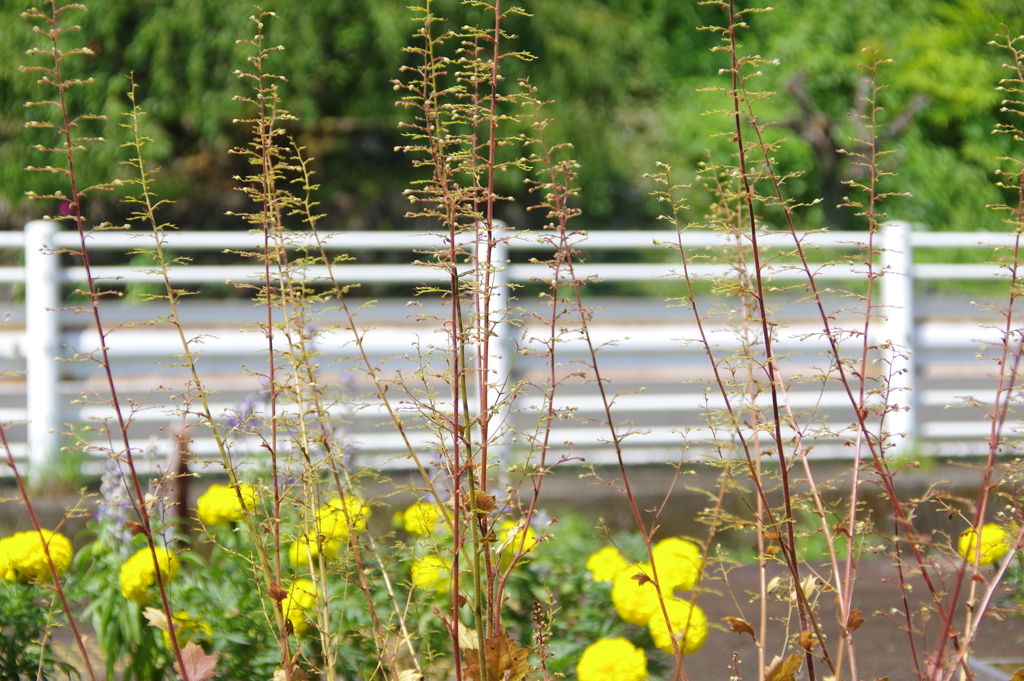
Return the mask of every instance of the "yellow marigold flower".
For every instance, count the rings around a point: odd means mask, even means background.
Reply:
[[[310,542],[308,536],[301,536],[289,546],[289,560],[294,568],[309,565],[310,554],[315,561],[320,555],[322,546],[323,555],[329,560],[335,560],[338,556],[342,542],[337,539],[327,539],[321,544],[315,541]]]
[[[202,619],[192,619],[186,611],[180,611],[172,615],[179,647],[183,647],[191,641],[201,641],[208,640],[213,634],[212,626],[206,621]],[[163,639],[167,647],[171,648],[172,644],[169,632],[163,631]]]
[[[982,566],[991,564],[996,562],[1006,554],[1010,547],[1007,537],[1007,533],[999,526],[994,523],[988,523],[981,528],[981,554],[977,564]],[[958,547],[959,554],[973,564],[977,555],[978,543],[978,534],[973,528],[962,533],[959,538]]]
[[[699,607],[683,600],[671,599],[665,603],[671,625],[670,630],[660,609],[650,618],[649,629],[656,646],[669,653],[674,653],[672,641],[674,635],[679,642],[679,646],[683,654],[689,655],[698,652],[706,640],[708,633],[706,616]]]
[[[234,488],[216,484],[212,485],[198,500],[196,508],[198,517],[205,526],[210,527],[227,524],[241,520],[244,512],[254,510],[256,498],[255,491],[250,485],[240,482],[239,487],[243,503],[239,504],[239,495]]]
[[[437,504],[420,501],[413,504],[402,513],[402,523],[407,533],[419,536],[431,535],[443,521],[443,512]]]
[[[440,594],[447,593],[449,589],[449,582],[451,578],[452,567],[450,563],[437,556],[428,556],[420,560],[414,561],[411,570],[411,581],[414,587],[424,589],[431,589]]]
[[[703,564],[701,549],[695,543],[675,537],[669,537],[657,543],[653,548],[654,560],[658,570],[659,583],[662,587],[663,591],[668,592],[677,589],[686,591],[692,589],[696,582]]]
[[[609,545],[589,557],[586,563],[586,567],[592,574],[594,581],[601,582],[611,582],[619,572],[627,568],[629,564],[616,547]]]
[[[611,594],[612,600],[618,614],[624,621],[641,626],[646,626],[656,610],[660,609],[657,589],[651,581],[634,579],[635,575],[642,573],[649,577],[652,573],[649,562],[643,564],[628,567],[617,574],[614,579]]]
[[[27,580],[50,581],[51,575],[44,548],[44,542],[49,550],[50,556],[58,575],[63,574],[71,565],[73,550],[70,542],[64,535],[42,528],[38,534],[35,530],[17,533],[0,541],[0,577],[8,581]]]
[[[601,639],[588,646],[584,651],[576,667],[578,681],[641,681],[647,677],[647,662],[644,651],[623,638]]]
[[[503,567],[507,567],[513,556],[519,555],[521,546],[524,554],[533,552],[539,543],[535,531],[530,527],[525,527],[525,535],[523,523],[509,520],[501,522],[497,535],[499,545],[504,545],[501,551],[500,562]]]
[[[137,552],[121,566],[120,575],[120,585],[123,596],[137,603],[145,603],[149,599],[151,587],[156,583],[156,574],[152,555],[149,547],[144,547]],[[180,564],[179,559],[164,548],[156,547],[155,550],[160,568],[161,577],[165,583],[176,577]]]
[[[51,575],[44,548],[44,542],[49,551],[50,557],[58,574],[63,574],[71,565],[73,550],[70,542],[64,535],[42,528],[39,533],[32,531],[21,533],[20,555],[14,555],[15,566],[23,579],[28,578],[40,581],[49,581]]]
[[[309,627],[305,612],[316,604],[316,592],[314,583],[308,579],[299,579],[292,583],[285,597],[281,602],[282,611],[286,619],[291,622],[293,633],[301,635],[307,631]]]
[[[18,551],[18,547],[20,540],[17,534],[0,539],[0,578],[9,581],[17,581],[18,575],[15,567],[14,556]]]
[[[317,511],[318,530],[329,540],[344,540],[349,537],[350,529],[360,532],[365,530],[371,511],[370,507],[352,495],[348,495],[343,504],[340,498],[333,499]]]

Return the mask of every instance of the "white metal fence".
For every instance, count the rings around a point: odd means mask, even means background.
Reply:
[[[0,407],[0,421],[15,425],[8,432],[25,434],[11,442],[16,455],[41,466],[59,450],[62,425],[102,414],[102,408],[76,405],[64,397],[69,391],[88,390],[92,379],[57,359],[97,350],[96,334],[85,325],[68,329],[60,312],[62,287],[85,281],[83,267],[63,267],[53,249],[78,248],[78,234],[59,231],[55,223],[34,221],[22,233],[0,232],[0,248],[24,250],[24,267],[0,267],[0,283],[24,285],[24,323],[0,326],[0,360],[8,371],[5,402]],[[886,429],[922,443],[959,442],[946,453],[970,453],[983,443],[984,419],[955,421],[939,410],[978,386],[935,385],[926,389],[917,381],[920,358],[930,351],[973,355],[979,344],[998,342],[997,330],[978,326],[991,319],[979,313],[915,320],[915,281],[985,279],[1000,275],[1000,266],[977,264],[914,264],[914,249],[941,247],[980,248],[1012,245],[1013,234],[916,232],[906,223],[890,223],[880,232],[879,243],[883,315],[875,325],[873,344],[890,342],[913,351],[892,378],[898,400],[909,409],[891,414]],[[673,413],[697,414],[714,398],[677,384],[654,394],[625,395],[617,402],[616,413],[637,421],[646,435],[630,440],[638,461],[678,455],[680,438]],[[618,341],[604,351],[632,388],[643,371],[628,368],[664,352],[666,357],[688,352],[702,362],[695,349],[680,349],[692,332],[685,317],[602,322],[599,312],[592,331],[599,342]],[[122,377],[136,366],[143,383],[152,380],[156,364],[172,362],[181,352],[175,336],[157,331],[124,329],[108,337],[113,369]],[[253,362],[264,345],[262,338],[227,330],[209,320],[187,330],[189,336],[204,335],[203,361]],[[338,251],[427,249],[440,245],[439,237],[428,234],[338,232],[326,236],[330,248]],[[604,231],[579,235],[578,248],[589,250],[662,249],[677,238],[673,231]],[[677,277],[680,265],[643,263],[582,264],[576,268],[579,278],[596,277],[605,282],[634,282]],[[511,262],[499,272],[503,282],[526,282],[551,276],[546,265],[519,262],[514,251],[551,249],[534,235],[511,233],[494,260]],[[339,269],[346,283],[420,283],[437,273],[415,265],[345,264]],[[256,249],[262,240],[246,233],[167,233],[167,247],[177,253],[232,249]],[[180,286],[260,281],[253,265],[172,267],[171,280]],[[382,356],[406,354],[420,332],[397,320],[384,320],[370,337],[374,350]],[[377,464],[400,450],[395,438],[356,420],[346,436]],[[597,424],[574,423],[560,428],[554,441],[593,452],[591,461],[602,462],[605,434]],[[512,376],[530,369],[519,350],[530,342],[522,331],[504,324],[496,358]],[[818,352],[824,348],[819,325],[810,318],[779,334],[780,349]],[[152,243],[149,234],[99,232],[89,238],[89,249],[126,251]],[[863,235],[850,233],[815,233],[802,236],[806,246],[859,252]],[[92,268],[95,277],[128,283],[160,281],[154,272],[118,266]],[[863,279],[863,265],[815,265],[816,278],[824,288],[839,280]],[[819,394],[793,392],[792,400],[825,409],[848,406],[838,391]],[[686,232],[683,245],[695,250],[720,246],[725,242],[717,233]],[[767,269],[771,279],[780,285],[807,277],[801,270],[780,266]],[[320,350],[335,358],[347,341],[341,333],[319,337]],[[791,235],[773,232],[760,239],[763,246],[792,246]],[[136,415],[138,422],[167,423],[173,418],[160,409]],[[590,395],[569,396],[583,413],[598,407]],[[702,276],[728,272],[720,265],[694,265],[690,270]],[[581,341],[570,339],[560,351],[573,354]],[[727,347],[730,334],[717,331],[715,341]],[[201,436],[194,446],[198,453],[211,446]],[[106,298],[100,308],[114,309],[124,306]],[[323,277],[322,268],[310,267],[306,277]],[[842,447],[820,452],[842,455]]]

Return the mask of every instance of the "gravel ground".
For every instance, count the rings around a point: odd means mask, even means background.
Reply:
[[[853,634],[858,678],[870,681],[886,677],[892,681],[917,680],[913,651],[900,614],[893,620],[887,615],[903,607],[896,568],[884,560],[864,560],[858,569],[852,606],[861,610],[864,624]],[[739,678],[757,679],[758,653],[749,635],[718,630],[711,632],[703,649],[686,661],[687,676],[692,681],[727,681],[732,675],[729,668],[735,654],[738,660]],[[720,579],[711,581],[706,585],[714,592],[701,596],[698,602],[705,611],[709,622],[722,623],[722,617],[742,616],[757,627],[760,618],[758,593],[759,571],[756,566],[745,566],[729,572],[728,585]],[[1017,661],[1024,668],[1024,617],[999,619],[993,616],[985,619],[973,648],[974,658],[983,661]],[[787,593],[768,602],[768,626],[771,630],[765,655],[766,663],[781,652],[785,636],[799,633],[800,628],[794,611],[789,630],[786,625],[791,611]],[[939,636],[937,620],[917,619],[914,646],[922,667],[928,651],[933,651]],[[819,600],[823,628],[831,649],[838,643],[837,606],[830,593],[821,593]],[[920,608],[930,598],[923,580],[917,575],[911,579],[911,609]],[[833,676],[819,655],[816,665],[817,679]],[[941,573],[941,582],[951,590],[954,574],[952,570]],[[961,597],[955,618],[958,625],[964,622],[965,610]],[[783,572],[777,565],[767,573],[767,580]],[[839,678],[851,679],[847,661]],[[994,681],[998,678],[978,674],[978,681]]]

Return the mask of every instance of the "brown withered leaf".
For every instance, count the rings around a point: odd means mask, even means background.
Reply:
[[[217,660],[216,654],[207,655],[202,647],[193,642],[189,642],[181,651],[181,655],[184,671],[180,668],[177,661],[175,661],[175,670],[178,674],[179,679],[188,679],[188,681],[206,681],[214,676]]]
[[[653,583],[653,580],[646,574],[642,572],[637,573],[630,578],[638,581],[638,585],[642,586],[648,583]]]
[[[779,656],[775,656],[768,668],[765,671],[765,681],[795,681],[795,675],[799,671],[802,664],[803,656],[799,654],[791,654],[784,660]]]
[[[130,531],[133,537],[137,536],[146,532],[145,527],[141,524],[133,521],[125,520],[124,524]]]
[[[149,621],[150,625],[155,627],[165,632],[169,632],[169,625],[165,614],[162,610],[152,607],[148,607],[143,610],[144,617]]]
[[[484,659],[486,666],[486,674],[488,681],[520,681],[525,678],[530,669],[528,660],[530,652],[526,649],[519,649],[514,641],[503,634],[497,634],[484,640]],[[463,652],[466,665],[464,672],[470,681],[481,681],[480,651],[468,649]]]
[[[849,614],[846,626],[848,631],[853,632],[862,626],[866,622],[861,616],[861,611],[858,609],[852,609]]]
[[[497,509],[496,498],[481,490],[476,490],[475,495],[475,503],[478,514],[487,514]]]
[[[779,546],[775,545],[770,545],[765,547],[765,551],[766,555],[770,556],[774,556],[776,554],[781,550]]]
[[[753,627],[748,622],[741,618],[728,616],[721,618],[730,625],[730,630],[736,633],[741,634],[746,633],[756,640],[756,633]]]
[[[814,634],[807,630],[803,630],[799,635],[796,642],[798,646],[806,651],[810,651],[816,643],[817,640]]]
[[[1015,672],[1010,681],[1024,681],[1024,666]]]
[[[458,637],[460,648],[464,650],[477,650],[479,647],[479,637],[478,632],[474,629],[468,629],[458,622]]]
[[[269,596],[275,601],[279,603],[285,599],[288,592],[279,585],[277,584],[272,584],[269,589]]]

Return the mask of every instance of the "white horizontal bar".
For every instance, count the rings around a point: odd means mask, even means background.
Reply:
[[[968,232],[950,232],[912,231],[909,235],[913,248],[946,247],[972,247],[985,248],[995,246],[1012,246],[1017,238],[1013,232],[998,232],[994,233],[982,231]]]
[[[703,413],[707,410],[724,410],[724,402],[716,390],[706,395],[697,392],[651,395],[628,395],[617,397],[612,406],[613,416],[637,413]],[[784,400],[795,410],[844,408],[852,406],[846,393],[835,390],[823,394],[805,391],[790,391]],[[554,410],[564,413],[569,410],[581,413],[603,412],[605,406],[599,397],[572,395],[559,398]],[[387,413],[381,402],[356,400],[343,405],[335,405],[328,408],[328,417],[335,418],[370,411],[383,415]],[[958,404],[963,393],[955,391],[922,391],[917,403],[924,406],[944,406]],[[138,422],[159,422],[181,417],[174,409],[157,408],[138,411],[131,419]],[[77,421],[113,419],[113,411],[86,407],[77,411]],[[211,404],[212,413],[219,421],[237,417],[238,404]],[[539,411],[545,404],[534,398],[522,398],[513,405],[516,411]],[[0,410],[0,420],[24,420],[27,416],[26,410]],[[392,406],[397,413],[407,416],[420,412],[416,406],[406,403]],[[278,415],[293,416],[298,413],[294,404],[280,404]],[[431,404],[432,411],[451,411],[450,402],[440,401]],[[270,418],[263,405],[249,414],[256,419]],[[770,396],[764,393],[756,402],[760,408],[771,407]],[[743,398],[736,396],[733,402],[734,408],[744,408],[748,406]],[[869,398],[869,404],[877,404],[881,397]],[[193,414],[189,420],[199,422],[199,417]]]
[[[605,352],[677,352],[682,350],[703,353],[695,326],[682,324],[632,325],[626,328],[597,324],[591,328],[591,341]],[[107,335],[107,348],[118,358],[136,358],[157,357],[173,363],[183,353],[177,332],[152,329],[122,329]],[[190,347],[201,355],[247,358],[267,354],[267,338],[257,331],[206,329],[189,329]],[[1001,342],[1000,332],[991,326],[948,322],[928,322],[917,327],[917,349],[974,348],[982,344],[994,345]],[[373,355],[404,355],[418,343],[443,348],[449,339],[437,327],[424,325],[413,328],[388,327],[366,330],[368,346]],[[813,324],[795,324],[780,330],[775,344],[779,350],[797,348],[811,350],[827,347],[820,328]],[[314,349],[333,357],[354,355],[351,331],[333,330],[317,334]],[[0,358],[21,359],[25,356],[24,344],[32,341],[22,332],[0,332]],[[93,330],[62,333],[62,343],[80,353],[86,353],[99,349],[98,337]],[[713,348],[727,350],[739,347],[740,341],[733,330],[714,328],[705,332]],[[520,351],[541,349],[545,337],[540,330],[529,327],[522,330],[518,341]],[[586,352],[587,346],[579,334],[560,334],[558,353]],[[275,333],[275,343],[278,350],[285,350],[283,336]],[[877,324],[874,329],[879,337],[884,334],[884,324]]]
[[[0,283],[13,283],[24,282],[25,278],[25,267],[0,267]],[[0,234],[4,234],[1,231]]]
[[[955,264],[945,263],[943,264],[922,264],[913,266],[913,279],[918,280],[979,280],[995,278],[1000,276],[1009,277],[1011,271],[1011,267],[982,264]],[[1024,267],[1023,263],[1020,267]]]

